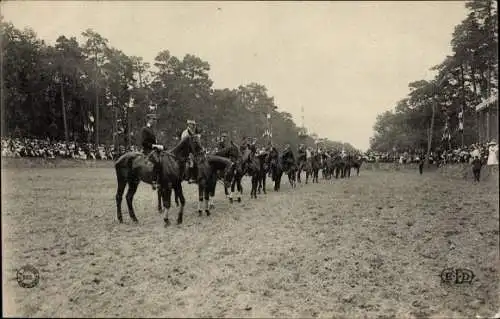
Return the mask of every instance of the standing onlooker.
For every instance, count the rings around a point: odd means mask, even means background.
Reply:
[[[488,145],[488,154],[487,165],[498,165],[498,151],[499,149],[497,144],[495,140],[493,139]]]
[[[424,160],[424,156],[423,155],[419,155],[421,156],[417,157],[419,168],[419,172],[421,176],[423,173]]]
[[[481,169],[483,164],[479,156],[475,156],[472,162],[472,168],[475,182],[479,182],[480,180],[480,175]]]

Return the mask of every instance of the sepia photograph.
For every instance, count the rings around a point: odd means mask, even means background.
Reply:
[[[3,317],[92,318],[500,318],[500,279],[498,101],[498,3],[492,0],[420,1],[7,1],[0,2],[2,310]]]

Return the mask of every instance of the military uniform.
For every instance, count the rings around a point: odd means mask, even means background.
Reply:
[[[187,170],[186,167],[183,171],[185,172],[185,180],[186,180],[190,183],[195,182],[195,169],[194,156],[190,152],[189,157],[187,163]],[[192,120],[187,120],[187,127],[181,134],[181,140],[189,136],[193,136],[196,132],[195,126],[196,122]]]
[[[223,133],[221,136],[221,138],[217,145],[219,151],[221,151],[226,148],[226,144],[225,140],[227,136],[227,134]]]
[[[141,134],[142,136],[142,140],[143,154],[146,155],[148,160],[153,163],[152,186],[153,190],[155,190],[160,179],[161,168],[158,159],[153,160],[151,155],[152,155],[154,144],[155,146],[157,141],[156,136],[151,126],[151,121],[146,126],[142,128]]]

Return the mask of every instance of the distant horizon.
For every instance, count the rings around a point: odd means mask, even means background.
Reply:
[[[301,127],[301,107],[304,107],[304,125],[310,134],[315,133],[322,138],[349,144],[362,151],[367,151],[377,115],[394,108],[409,92],[408,84],[414,81],[431,79],[434,74],[430,68],[442,62],[451,52],[450,43],[454,27],[467,17],[463,1],[401,2],[310,2],[306,4],[299,2],[122,2],[118,1],[100,2],[71,1],[57,2],[34,1],[30,2],[2,2],[4,19],[20,29],[27,27],[33,29],[39,38],[52,45],[59,36],[76,37],[81,44],[83,31],[90,28],[109,40],[109,45],[121,50],[126,54],[140,56],[153,66],[155,56],[162,50],[169,50],[172,55],[180,58],[192,53],[210,64],[210,75],[214,89],[232,89],[255,82],[265,86],[280,111],[291,113],[297,126]],[[134,21],[126,25],[122,21]]]

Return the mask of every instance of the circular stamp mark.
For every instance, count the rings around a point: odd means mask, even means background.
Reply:
[[[16,274],[16,278],[19,285],[20,286],[24,288],[33,288],[37,286],[39,282],[40,276],[39,271],[33,266],[29,265],[25,265],[18,270]]]

